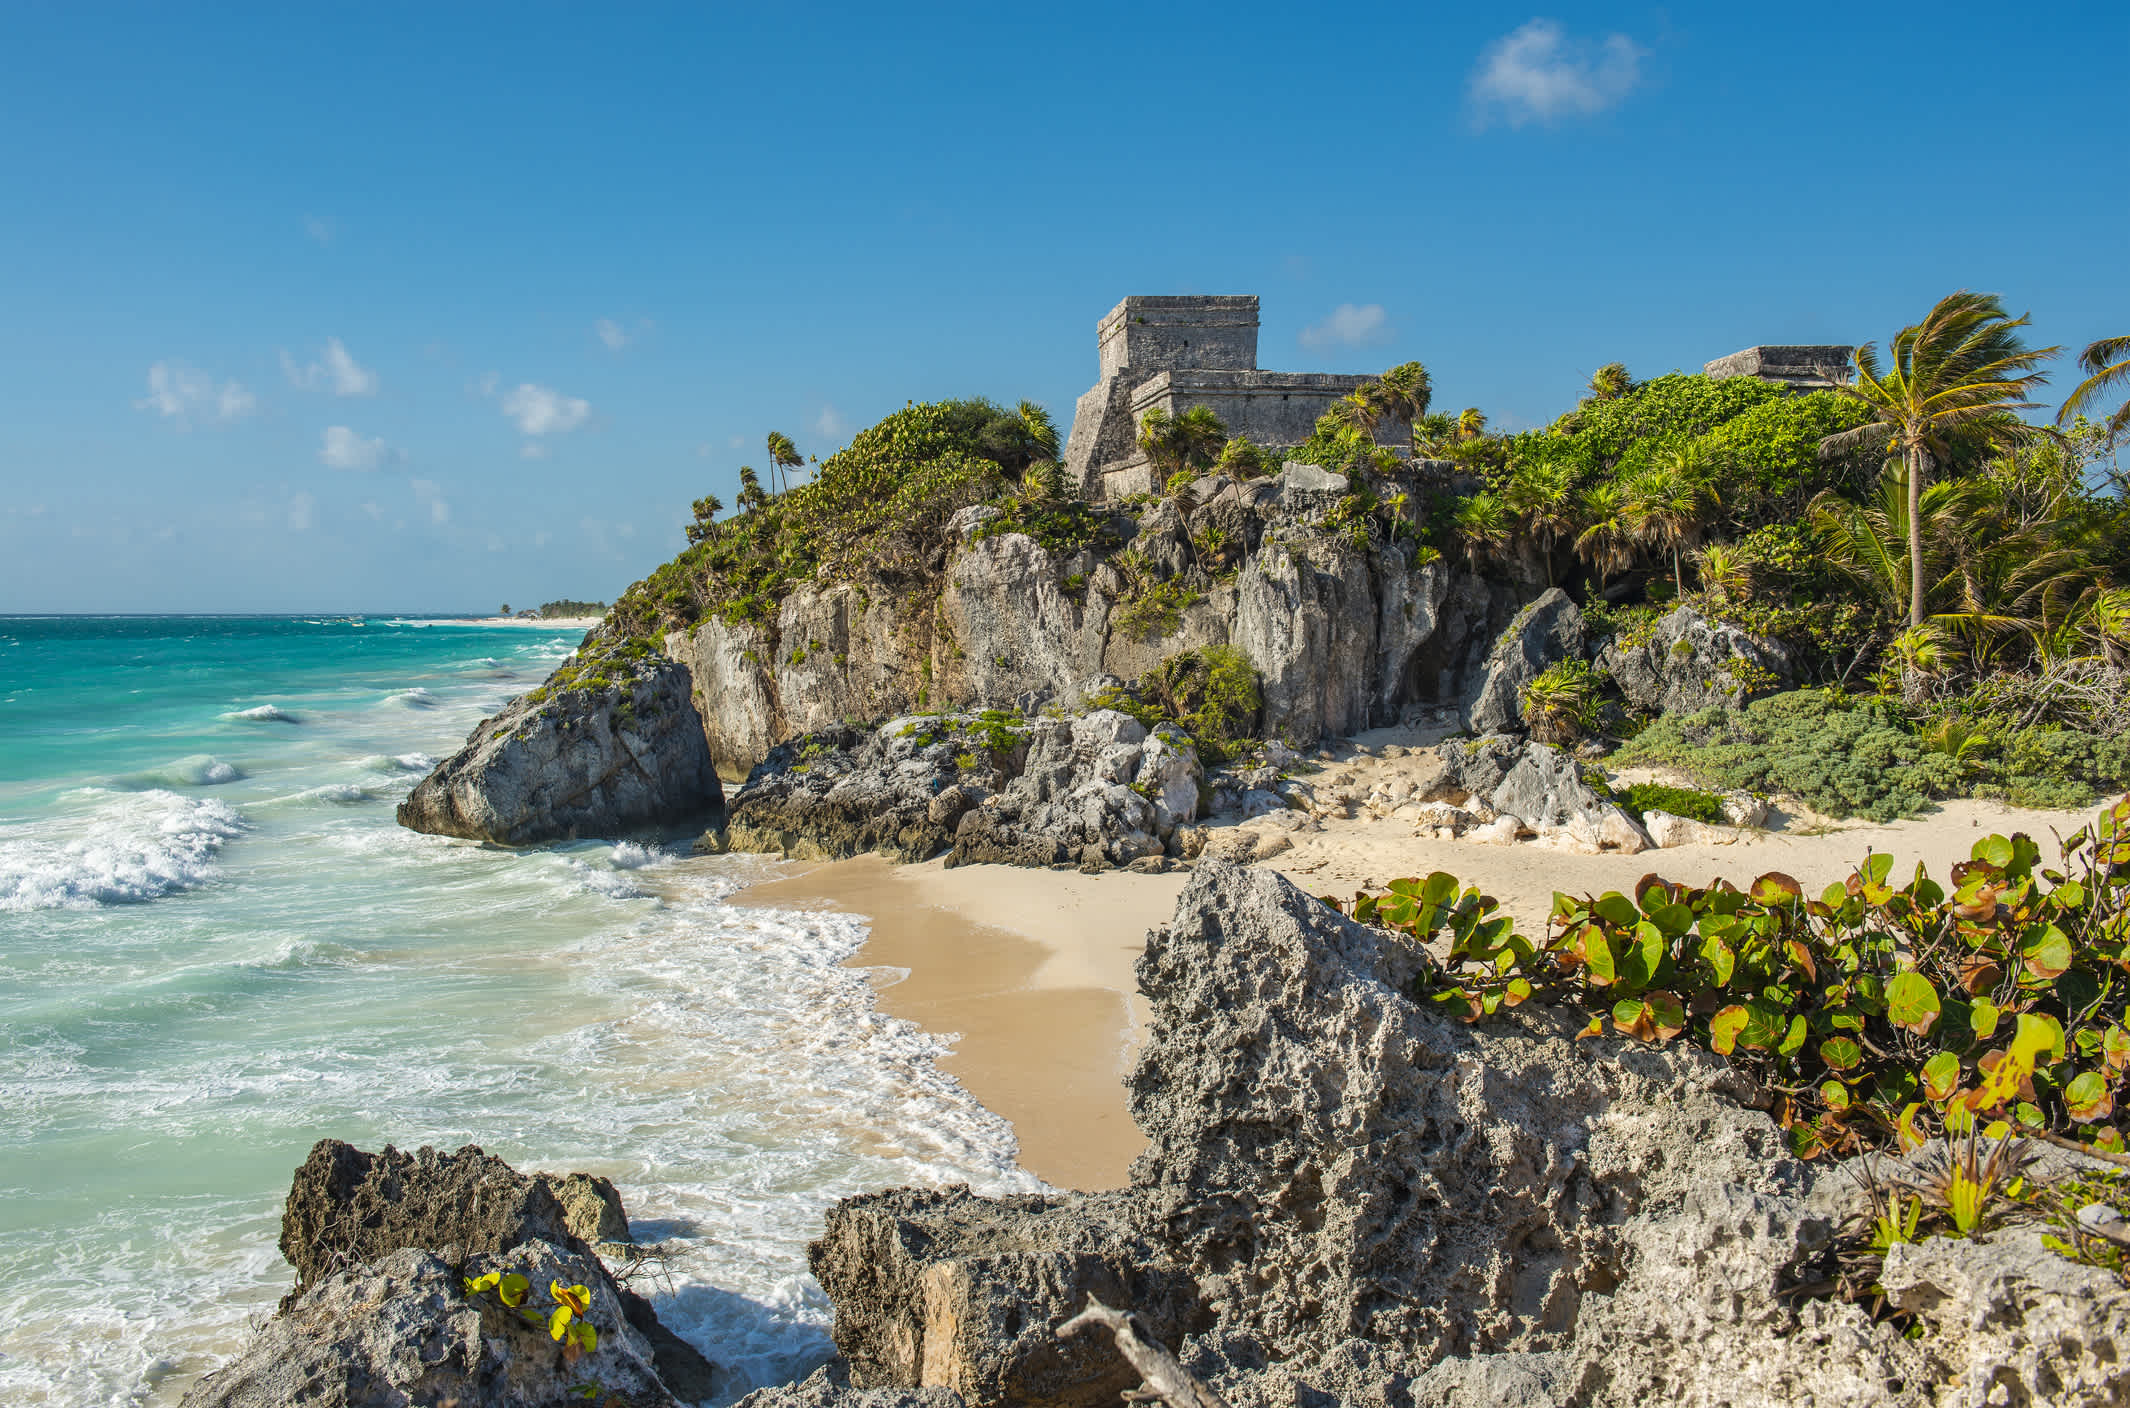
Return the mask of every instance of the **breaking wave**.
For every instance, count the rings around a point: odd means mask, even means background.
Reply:
[[[251,708],[223,713],[219,716],[224,720],[236,722],[265,722],[298,723],[302,722],[297,716],[270,704],[262,704]]]
[[[198,886],[212,877],[221,847],[245,828],[241,815],[223,803],[157,789],[133,793],[86,793],[108,797],[80,816],[0,831],[0,911],[96,907],[149,901]]]

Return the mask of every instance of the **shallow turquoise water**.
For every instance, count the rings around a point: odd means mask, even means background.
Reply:
[[[1034,1186],[1014,1165],[1011,1132],[935,1069],[938,1041],[874,1010],[865,976],[840,964],[863,938],[858,918],[742,909],[721,902],[765,863],[598,842],[513,852],[402,831],[391,813],[416,778],[506,698],[533,685],[575,644],[575,632],[319,618],[0,618],[0,1402],[69,1405],[172,1402],[270,1310],[292,1275],[274,1247],[289,1175],[316,1139],[482,1146],[523,1166],[600,1171],[623,1187],[639,1237],[675,1239],[680,1251],[657,1298],[669,1322],[739,1374],[734,1391],[799,1372],[826,1355],[827,1306],[805,1271],[803,1246],[834,1197],[895,1183],[969,1180],[989,1190]]]

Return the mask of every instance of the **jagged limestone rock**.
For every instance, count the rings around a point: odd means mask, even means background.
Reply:
[[[1521,729],[1524,723],[1520,690],[1546,668],[1562,660],[1582,657],[1587,652],[1587,633],[1580,611],[1560,588],[1552,588],[1520,611],[1491,649],[1483,672],[1464,707],[1464,725],[1470,733],[1485,734]]]
[[[1582,779],[1574,756],[1549,744],[1525,743],[1486,799],[1496,813],[1514,816],[1538,836],[1589,853],[1608,849],[1630,854],[1651,848],[1651,839],[1620,806],[1602,798]],[[1481,766],[1504,756],[1498,746],[1475,750],[1464,765],[1476,775]]]
[[[374,1155],[338,1140],[320,1140],[294,1175],[284,1214],[280,1248],[297,1273],[298,1285],[281,1304],[289,1314],[309,1289],[340,1268],[378,1262],[405,1249],[452,1250],[461,1258],[504,1253],[523,1244],[538,1243],[588,1257],[598,1276],[610,1280],[580,1228],[627,1237],[627,1219],[610,1182],[585,1175],[526,1175],[474,1145],[447,1154],[425,1146],[411,1153],[388,1146]],[[609,1288],[629,1321],[651,1346],[662,1377],[678,1395],[693,1400],[713,1391],[715,1369],[701,1353],[661,1324],[648,1301],[617,1283]]]
[[[398,809],[398,823],[418,831],[522,846],[589,835],[603,837],[720,823],[725,802],[685,669],[657,653],[630,654],[622,645],[589,641],[547,684],[512,701],[476,728],[466,745],[424,777]]]
[[[1710,622],[1690,607],[1681,605],[1660,620],[1646,643],[1626,648],[1610,642],[1598,657],[1598,666],[1611,676],[1629,702],[1649,713],[1692,713],[1716,704],[1735,706],[1786,686],[1794,673],[1788,652],[1778,643],[1755,637],[1731,625]]]
[[[1732,827],[1711,825],[1657,809],[1647,811],[1642,818],[1643,829],[1652,844],[1660,849],[1694,844],[1731,845],[1740,839],[1739,829]]]
[[[183,1399],[183,1408],[384,1408],[451,1403],[460,1408],[551,1408],[581,1399],[574,1390],[587,1382],[599,1386],[595,1401],[637,1408],[678,1408],[679,1401],[659,1375],[651,1342],[634,1328],[595,1256],[535,1239],[450,1266],[434,1252],[411,1247],[322,1277],[262,1329],[232,1363],[200,1380]],[[466,1295],[462,1279],[492,1272],[523,1274],[534,1288],[528,1302],[546,1310],[550,1282],[585,1286],[590,1295],[586,1319],[599,1332],[596,1349],[570,1364],[546,1327]]]

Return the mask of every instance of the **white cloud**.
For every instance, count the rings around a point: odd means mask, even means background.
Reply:
[[[339,338],[331,338],[322,351],[322,359],[300,367],[284,349],[281,353],[281,363],[285,374],[292,385],[304,390],[324,390],[341,397],[374,395],[378,388],[378,376],[355,361]]]
[[[319,455],[320,461],[331,468],[353,471],[365,471],[377,469],[392,453],[383,438],[365,438],[349,427],[336,425],[325,429]]]
[[[427,507],[433,524],[440,525],[450,522],[451,506],[441,495],[441,486],[434,481],[416,478],[410,480],[410,486],[417,500]]]
[[[1304,329],[1300,335],[1301,345],[1313,349],[1363,346],[1385,342],[1390,336],[1386,311],[1381,304],[1355,305],[1342,303],[1326,318]]]
[[[596,322],[595,329],[598,337],[608,350],[617,352],[623,349],[630,340],[629,335],[623,327],[612,319],[601,318]]]
[[[1598,43],[1567,38],[1558,22],[1535,18],[1485,49],[1471,80],[1471,97],[1478,126],[1498,118],[1514,129],[1532,122],[1550,124],[1562,117],[1589,117],[1617,105],[1641,81],[1640,62],[1647,53],[1622,34],[1611,34]]]
[[[304,227],[309,237],[321,245],[330,245],[336,232],[336,221],[329,217],[306,215],[304,219]]]
[[[307,493],[299,493],[292,498],[288,507],[287,519],[289,528],[294,531],[305,531],[312,527],[316,502],[314,497]]]
[[[515,421],[522,434],[541,435],[573,431],[588,419],[591,408],[588,401],[566,396],[551,388],[525,383],[504,395],[501,404],[503,413]]]
[[[813,423],[813,429],[822,439],[833,440],[840,439],[848,429],[848,422],[833,405],[825,405]]]
[[[148,371],[149,395],[135,403],[137,408],[154,411],[188,429],[195,423],[213,424],[234,422],[256,411],[256,397],[234,379],[217,386],[210,374],[178,361],[158,361]]]

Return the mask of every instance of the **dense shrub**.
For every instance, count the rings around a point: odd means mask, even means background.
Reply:
[[[1535,740],[1556,745],[1571,745],[1597,731],[1601,716],[1601,697],[1605,678],[1585,660],[1571,658],[1555,662],[1523,685],[1519,692],[1520,711]]]
[[[1640,823],[1650,811],[1661,811],[1684,818],[1715,825],[1725,824],[1728,819],[1724,811],[1721,797],[1712,793],[1654,783],[1639,783],[1614,793],[1614,800]]]
[[[1885,701],[1849,698],[1822,691],[1794,691],[1757,700],[1739,710],[1717,706],[1686,716],[1664,715],[1627,743],[1609,761],[1615,766],[1655,764],[1676,767],[1715,789],[1795,794],[1826,816],[1889,821],[1921,809],[1930,798],[1954,793],[1961,783],[1960,769],[1948,757],[1928,751]]]
[[[2039,848],[2025,835],[1985,837],[1950,875],[1951,892],[1918,869],[1909,884],[1892,886],[1893,856],[1873,855],[1846,881],[1809,900],[1791,877],[1765,874],[1743,891],[1723,882],[1698,890],[1646,876],[1633,895],[1557,896],[1544,940],[1522,937],[1489,899],[1445,874],[1392,882],[1387,892],[1335,907],[1422,945],[1448,945],[1413,982],[1412,995],[1473,1021],[1536,997],[1575,1003],[1591,1016],[1583,1036],[1615,1033],[1658,1044],[1683,1039],[1726,1056],[1777,1096],[1774,1112],[1802,1157],[1891,1145],[1912,1150],[1934,1133],[1961,1134],[1988,1120],[2012,1128],[2066,1133],[2120,1151],[2124,1140],[2112,1120],[2130,1068],[2130,982],[2130,796],[2064,842],[2059,869],[2041,869]]]
[[[1229,760],[1257,731],[1263,706],[1259,675],[1246,653],[1232,646],[1214,645],[1178,652],[1163,659],[1131,688],[1109,688],[1089,697],[1090,707],[1115,709],[1128,714],[1150,729],[1164,723],[1175,723],[1189,734],[1205,764],[1212,765]]]

